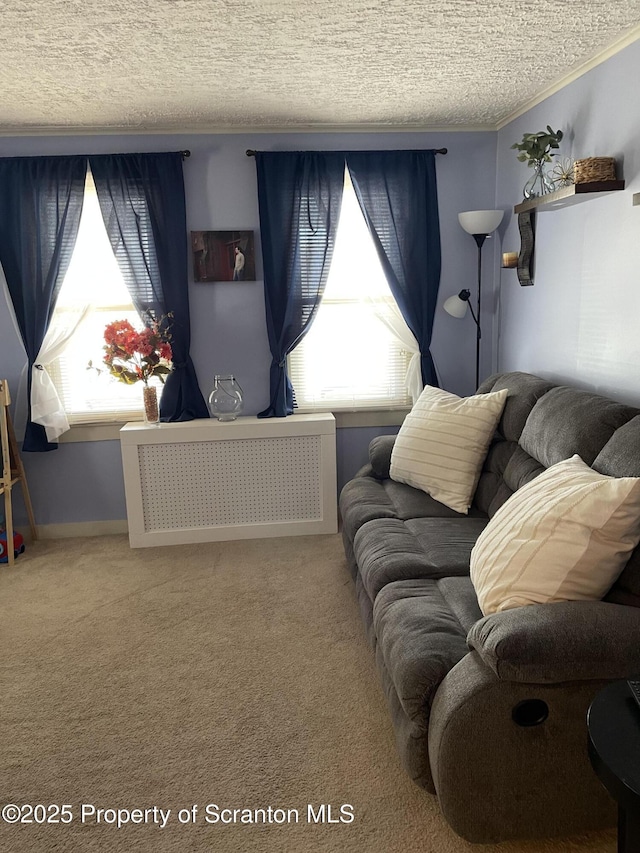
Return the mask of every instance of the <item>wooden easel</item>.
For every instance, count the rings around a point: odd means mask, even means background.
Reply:
[[[11,494],[12,488],[15,484],[20,483],[28,516],[32,538],[37,540],[37,529],[23,465],[20,455],[9,410],[11,400],[7,380],[0,380],[0,495],[4,494],[4,511],[8,564],[14,564],[13,529],[13,516]]]

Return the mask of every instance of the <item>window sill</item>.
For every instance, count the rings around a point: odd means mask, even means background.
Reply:
[[[332,412],[335,418],[337,429],[346,428],[401,426],[410,409],[397,409],[395,410],[367,410],[345,411],[335,410]]]
[[[60,444],[68,443],[87,442],[114,440],[119,440],[120,436],[120,430],[128,420],[120,422],[80,424],[71,425],[70,430],[62,434],[58,440]]]
[[[372,410],[350,411],[333,411],[337,429],[346,428],[400,426],[409,410]],[[125,423],[135,421],[134,417],[127,421],[106,423],[76,424],[71,426],[70,430],[59,437],[59,444],[72,443],[119,440],[121,429]]]

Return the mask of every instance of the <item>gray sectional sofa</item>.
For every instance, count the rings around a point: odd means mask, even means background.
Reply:
[[[420,785],[437,796],[444,816],[459,835],[475,843],[571,834],[616,824],[615,806],[590,767],[587,752],[586,712],[593,696],[610,681],[640,673],[640,546],[634,551],[622,574],[602,601],[565,602],[522,607],[483,617],[469,575],[469,553],[488,520],[512,493],[551,465],[578,453],[595,471],[612,476],[640,476],[640,410],[593,394],[518,372],[491,376],[478,388],[481,393],[508,388],[508,397],[468,515],[459,514],[420,491],[388,478],[394,436],[380,436],[370,444],[370,463],[343,487],[340,499],[344,543],[369,641],[373,648],[392,719],[401,760],[408,773]]]

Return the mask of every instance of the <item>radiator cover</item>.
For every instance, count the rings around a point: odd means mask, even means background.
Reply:
[[[241,418],[231,422],[205,420],[150,426],[140,423],[127,423],[120,431],[130,545],[134,547],[321,533],[336,533],[337,524],[335,418],[330,414],[315,414],[276,419]]]

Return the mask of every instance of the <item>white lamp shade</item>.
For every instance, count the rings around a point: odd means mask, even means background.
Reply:
[[[466,315],[468,306],[468,300],[462,300],[457,294],[448,298],[443,304],[443,309],[451,316],[460,319]]]
[[[503,218],[504,212],[501,210],[479,210],[463,212],[458,214],[460,224],[464,230],[473,235],[482,234],[486,235],[492,233],[500,224]]]

